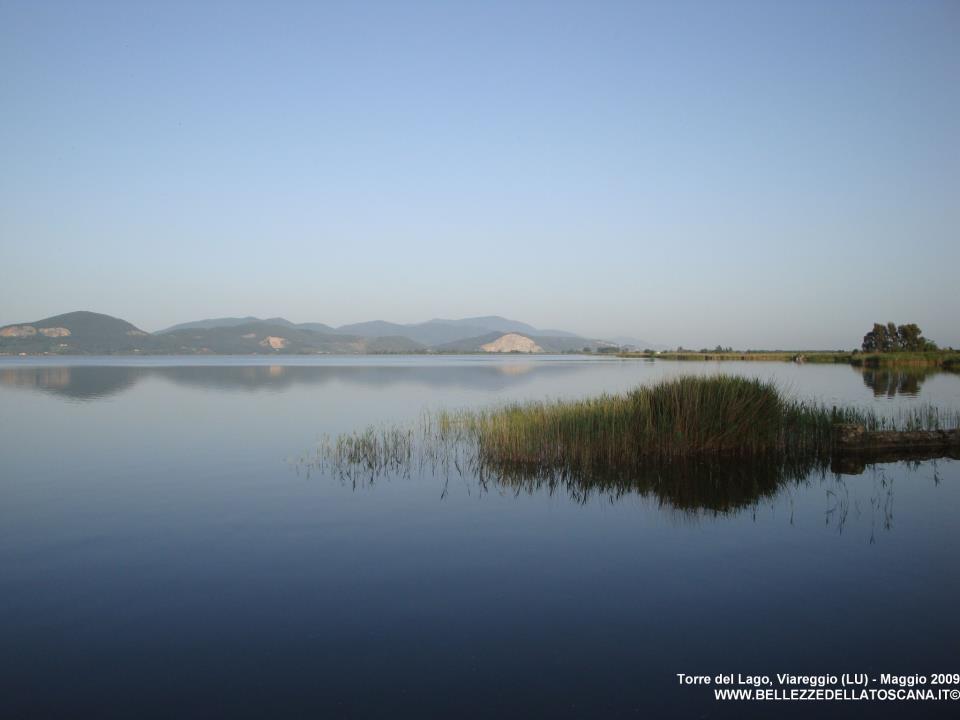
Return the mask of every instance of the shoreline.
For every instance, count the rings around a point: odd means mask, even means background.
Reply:
[[[708,361],[713,362],[746,361],[787,362],[819,364],[846,364],[856,367],[892,367],[901,366],[936,367],[948,370],[960,369],[960,351],[950,350],[930,351],[887,353],[872,353],[829,351],[756,351],[734,352],[695,352],[691,351],[659,352],[628,352],[616,353],[616,357],[627,359],[638,359],[680,361]]]

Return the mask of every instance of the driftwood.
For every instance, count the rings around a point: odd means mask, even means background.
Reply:
[[[910,431],[877,431],[869,432],[861,425],[837,425],[835,432],[836,447],[843,451],[849,451],[887,449],[912,449],[960,447],[960,430]]]
[[[838,425],[835,429],[835,442],[831,470],[845,474],[862,474],[867,464],[902,461],[921,461],[947,457],[960,460],[960,430],[918,431],[878,431],[868,432],[862,425]]]

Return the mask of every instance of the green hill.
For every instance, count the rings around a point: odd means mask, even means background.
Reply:
[[[423,346],[405,337],[382,337],[370,338],[306,329],[302,326],[274,324],[265,320],[227,327],[193,328],[166,332],[158,338],[173,345],[173,352],[188,354],[193,353],[228,354],[337,354],[418,352],[424,350]]]
[[[502,336],[504,331],[478,327],[472,323],[499,324],[506,328],[526,328],[531,326],[497,317],[487,317],[462,320],[433,320],[426,323],[404,325],[382,322],[361,323],[336,329],[321,323],[293,323],[283,318],[259,319],[251,317],[217,318],[187,323],[151,334],[122,319],[99,313],[78,311],[30,322],[0,327],[0,354],[152,354],[159,355],[182,354],[367,354],[431,352],[450,353],[483,352],[482,346]],[[536,352],[567,352],[593,346],[598,342],[567,334],[557,336],[539,333],[522,333],[537,345]]]
[[[165,342],[173,344],[174,352],[186,354],[198,353],[209,354],[302,354],[329,353],[352,353],[363,352],[359,339],[349,336],[331,335],[263,321],[238,325],[207,328],[192,328],[165,332],[160,338]]]
[[[150,352],[163,351],[163,345],[155,337],[126,321],[108,315],[86,311],[76,311],[31,322],[4,326],[0,330],[0,352],[8,354],[29,353],[100,354]]]
[[[415,352],[427,349],[439,349],[443,352],[449,351],[449,347],[472,347],[471,341],[482,336],[515,332],[529,337],[552,338],[551,348],[577,349],[590,345],[592,341],[562,330],[539,330],[529,324],[497,316],[487,316],[458,319],[433,319],[425,322],[405,324],[376,320],[343,325],[337,328],[318,322],[294,323],[280,317],[264,319],[248,316],[212,318],[178,324],[160,331],[156,335],[170,334],[182,330],[228,328],[257,322],[336,335],[366,339],[370,342],[362,343],[360,352]]]

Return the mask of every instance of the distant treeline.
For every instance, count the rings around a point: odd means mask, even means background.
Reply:
[[[960,352],[951,348],[939,349],[936,343],[924,337],[921,329],[914,323],[900,325],[890,322],[886,324],[875,323],[873,329],[864,336],[861,348],[850,351],[806,351],[802,350],[782,351],[750,350],[736,351],[731,347],[717,346],[712,350],[704,348],[696,352],[679,346],[675,351],[658,351],[648,350],[618,353],[620,357],[697,361],[739,360],[744,361],[788,361],[812,363],[839,363],[871,367],[901,365],[934,366],[946,369],[960,369]]]

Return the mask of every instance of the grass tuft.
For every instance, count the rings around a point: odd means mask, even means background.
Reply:
[[[581,400],[513,403],[482,410],[444,411],[424,415],[418,433],[400,428],[371,428],[328,441],[321,450],[326,461],[337,468],[374,475],[405,469],[415,462],[467,466],[482,475],[491,473],[502,479],[562,477],[591,480],[602,477],[611,482],[698,462],[766,463],[800,472],[827,465],[835,448],[835,425],[858,424],[869,430],[938,430],[960,428],[960,414],[926,406],[901,411],[896,417],[886,417],[867,410],[834,407],[788,398],[773,382],[721,375],[717,376],[687,376],[637,388],[630,392]]]

